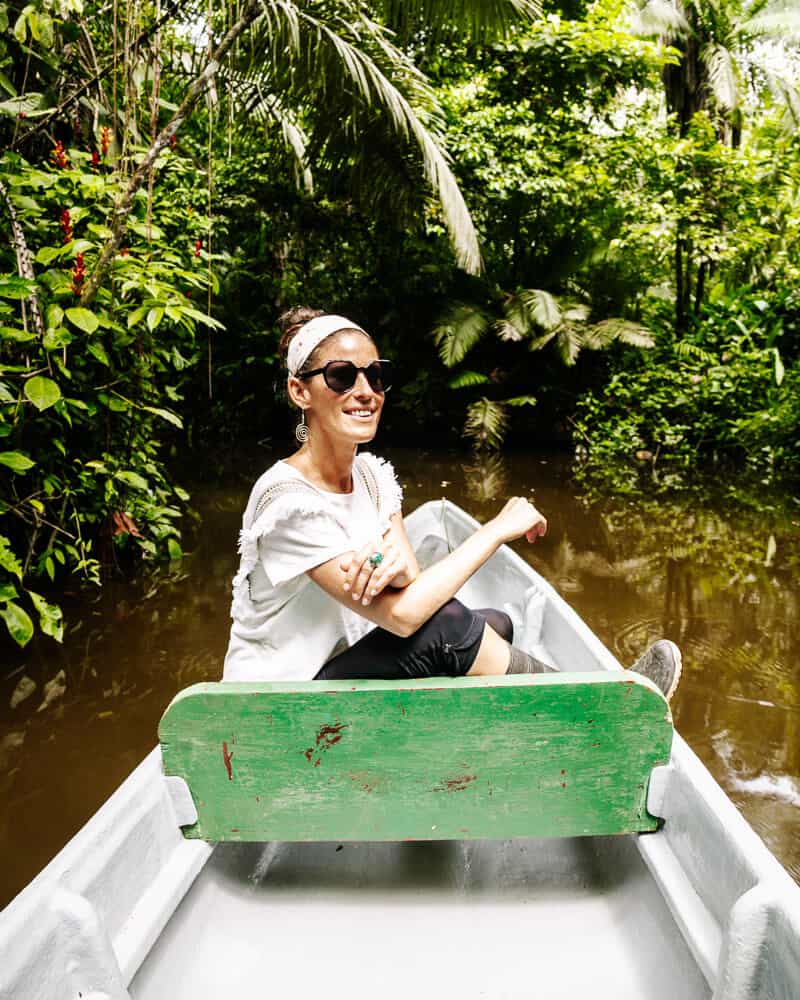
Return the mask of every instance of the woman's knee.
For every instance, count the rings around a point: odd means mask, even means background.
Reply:
[[[440,640],[450,645],[458,645],[474,629],[475,613],[456,599],[451,599],[436,612],[426,624],[430,626]]]
[[[485,619],[487,624],[508,643],[512,643],[514,630],[512,620],[509,615],[502,611],[491,608],[483,608],[478,611]]]

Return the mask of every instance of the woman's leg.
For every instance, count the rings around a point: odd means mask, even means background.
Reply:
[[[487,623],[483,613],[470,610],[457,600],[450,600],[410,637],[400,637],[380,628],[374,629],[351,647],[326,663],[318,673],[316,679],[404,679],[434,676],[463,676],[469,672],[489,634],[507,649],[507,645]],[[495,612],[497,624],[506,629],[510,626],[502,612]]]

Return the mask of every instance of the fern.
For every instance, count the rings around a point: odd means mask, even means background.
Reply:
[[[474,306],[462,303],[454,306],[434,330],[433,336],[443,363],[448,367],[452,367],[460,362],[468,352],[481,338],[489,327],[490,320],[486,313]]]
[[[487,375],[472,371],[467,371],[455,376],[448,383],[448,388],[455,389],[485,384],[491,381]]]
[[[687,341],[679,341],[675,346],[675,351],[678,356],[684,358],[694,358],[708,365],[717,365],[717,357],[701,348],[697,345]]]
[[[477,449],[497,449],[502,445],[508,425],[508,415],[505,405],[483,397],[469,406],[463,432],[472,442]]]

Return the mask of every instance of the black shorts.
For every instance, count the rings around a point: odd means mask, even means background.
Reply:
[[[472,666],[477,656],[487,623],[509,643],[513,637],[513,627],[509,615],[494,609],[471,610],[455,599],[451,599],[411,636],[401,637],[381,628],[375,628],[351,647],[329,660],[318,673],[315,679],[404,679],[437,676],[463,677]]]

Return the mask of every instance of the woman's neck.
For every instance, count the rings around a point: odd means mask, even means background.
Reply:
[[[349,442],[332,442],[311,438],[293,455],[286,461],[299,471],[309,481],[327,491],[337,493],[349,493],[352,489],[352,468],[356,453],[356,446]]]

